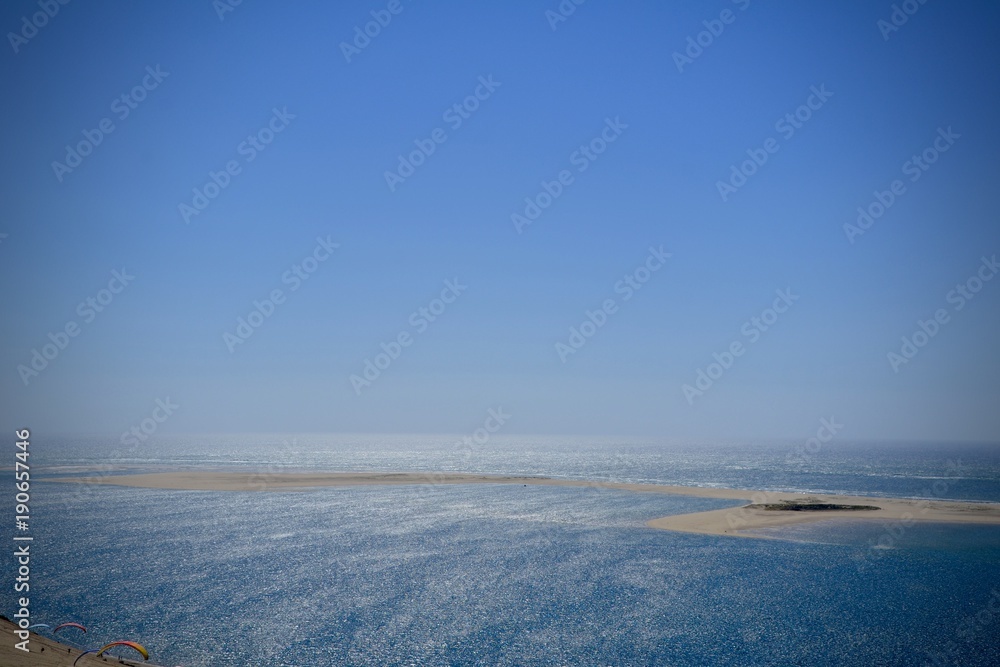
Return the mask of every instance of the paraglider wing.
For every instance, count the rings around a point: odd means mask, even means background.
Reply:
[[[28,626],[29,631],[30,630],[36,628],[42,627],[51,629],[51,626],[47,624],[43,623],[37,623]]]
[[[90,654],[95,653],[99,650],[97,649],[92,649],[82,653],[74,660],[73,667],[75,667],[77,663],[80,659],[86,655]]]
[[[145,660],[149,659],[148,651],[141,645],[135,642],[129,641],[116,641],[108,644],[98,650],[97,655],[99,657],[107,650],[116,646],[126,646],[135,650],[141,654]]]
[[[53,634],[57,633],[60,629],[68,627],[74,627],[79,629],[86,633],[87,629],[82,625],[78,623],[74,622],[66,622],[54,627]]]

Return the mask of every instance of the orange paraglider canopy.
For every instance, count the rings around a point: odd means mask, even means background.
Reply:
[[[127,646],[135,650],[141,654],[145,660],[149,659],[148,651],[141,645],[135,642],[129,641],[116,641],[108,644],[98,650],[97,655],[99,657],[107,650],[116,646]]]
[[[73,664],[75,666],[80,659],[86,655],[91,654],[96,654],[96,657],[100,657],[107,650],[116,646],[126,646],[135,650],[141,654],[145,661],[149,659],[148,651],[141,645],[135,642],[129,641],[116,641],[105,645],[99,649],[92,649],[85,652],[76,658]]]
[[[74,627],[79,629],[86,633],[87,629],[82,625],[78,623],[74,622],[66,622],[56,626],[53,630],[53,634],[57,633],[60,629],[68,627]]]

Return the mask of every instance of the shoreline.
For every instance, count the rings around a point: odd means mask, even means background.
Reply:
[[[259,491],[305,490],[311,488],[392,485],[447,484],[500,484],[530,486],[587,487],[727,500],[741,500],[754,503],[764,497],[767,503],[800,502],[875,506],[879,509],[861,512],[849,510],[804,511],[770,510],[741,506],[654,518],[645,525],[655,529],[702,534],[762,538],[745,531],[820,521],[844,519],[898,521],[907,525],[914,521],[1000,525],[1000,503],[969,501],[934,500],[760,491],[721,488],[601,482],[532,476],[517,476],[456,473],[408,473],[366,472],[334,473],[300,472],[294,473],[199,471],[176,471],[90,477],[69,477],[38,480],[56,483],[106,485],[174,490],[225,491]]]

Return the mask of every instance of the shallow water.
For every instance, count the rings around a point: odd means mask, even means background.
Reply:
[[[866,494],[911,497],[1000,501],[1000,445],[879,443],[836,441],[817,447],[804,441],[702,443],[611,438],[537,437],[492,435],[485,444],[477,444],[470,435],[413,435],[363,436],[335,435],[154,436],[138,447],[123,448],[116,438],[89,437],[40,441],[33,445],[37,462],[51,467],[64,465],[154,467],[217,467],[272,470],[305,469],[332,471],[458,471],[506,474],[529,474],[582,479],[759,489],[803,490],[821,493]]]
[[[87,645],[127,637],[143,642],[158,664],[187,666],[482,665],[923,665],[933,654],[951,650],[956,665],[997,665],[1000,615],[989,612],[991,596],[1000,586],[1000,527],[923,524],[899,530],[886,522],[825,522],[762,532],[787,539],[762,540],[682,534],[645,528],[645,521],[658,516],[734,506],[741,503],[598,489],[501,485],[329,488],[292,492],[189,492],[37,483],[34,488],[32,595],[36,622],[79,620],[90,627]],[[753,488],[784,450],[743,451],[743,474],[720,466],[721,452],[638,450],[617,468],[606,468],[617,457],[595,446],[593,455],[525,442],[514,457],[478,451],[482,471],[584,476],[584,470],[622,480],[728,484]],[[287,451],[284,466],[324,468],[331,459],[349,468],[408,469],[442,463],[448,442],[433,453],[417,448],[349,453],[345,446]],[[837,455],[847,462],[839,487],[883,494],[908,485],[946,458],[914,454],[913,476],[899,476],[906,463],[864,465],[861,452]],[[206,449],[132,458],[141,466],[196,456],[241,467],[261,462],[266,446],[231,456]],[[957,497],[994,486],[988,457],[949,487]],[[88,460],[75,453],[49,459],[49,466]]]
[[[85,506],[68,510],[72,489],[48,484],[36,511],[35,595],[54,620],[81,619],[92,628],[91,642],[124,637],[141,638],[159,662],[188,665],[590,665],[915,664],[957,635],[960,619],[989,603],[988,582],[1000,582],[1000,528],[960,530],[973,547],[922,539],[923,527],[910,529],[911,544],[876,552],[859,539],[847,544],[717,538],[649,530],[641,522],[654,516],[728,506],[728,501],[678,498],[596,490],[473,485],[438,488],[428,495],[411,487],[332,489],[287,493],[178,492],[121,488],[99,489]],[[989,665],[997,628],[992,623],[962,645],[963,665]]]

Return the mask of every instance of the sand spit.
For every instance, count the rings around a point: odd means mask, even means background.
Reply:
[[[531,476],[511,476],[456,473],[381,473],[377,472],[325,473],[310,472],[296,473],[201,471],[181,471],[92,477],[78,477],[47,480],[62,483],[109,485],[177,490],[256,491],[300,490],[309,488],[384,485],[443,484],[479,484],[533,485],[602,488],[706,498],[751,501],[755,503],[779,504],[785,502],[875,506],[873,510],[786,511],[745,506],[663,517],[649,521],[647,525],[658,529],[718,535],[754,536],[745,532],[755,529],[827,520],[888,520],[908,523],[918,521],[955,523],[1000,524],[1000,504],[934,500],[925,500],[757,491],[721,488],[599,482]]]

